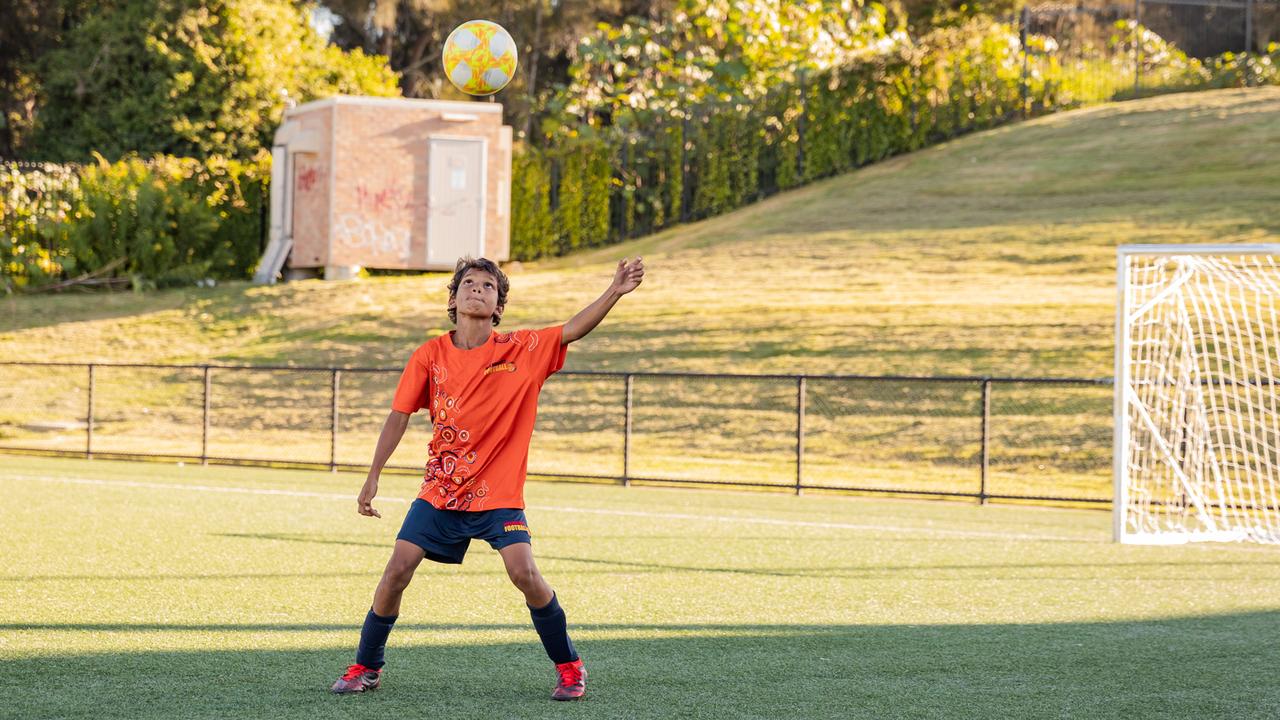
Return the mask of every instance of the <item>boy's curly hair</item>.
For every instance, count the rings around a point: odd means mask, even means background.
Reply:
[[[509,289],[509,282],[507,276],[501,271],[496,263],[486,258],[472,258],[467,255],[458,260],[453,277],[448,287],[450,300],[456,300],[457,291],[461,281],[468,270],[476,269],[489,273],[496,279],[498,292],[497,304],[500,308],[505,306]],[[457,325],[457,314],[456,307],[450,307],[447,311],[450,321]],[[492,322],[495,327],[500,324],[501,315],[496,311],[492,317]]]

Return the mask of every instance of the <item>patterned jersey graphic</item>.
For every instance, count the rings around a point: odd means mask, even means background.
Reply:
[[[494,94],[507,85],[513,77],[517,63],[517,49],[514,41],[507,31],[495,23],[484,20],[473,20],[461,24],[451,32],[445,42],[442,57],[445,73],[452,84],[465,93],[482,96]]]
[[[448,395],[443,386],[448,376],[444,367],[431,363],[432,383],[435,389],[429,408],[432,414],[433,437],[429,447],[430,458],[426,466],[424,481],[431,493],[443,500],[443,509],[464,511],[469,509],[472,503],[488,494],[488,485],[482,480],[471,477],[472,467],[478,458],[476,451],[467,451],[467,445],[471,438],[468,430],[457,426],[457,420],[461,410],[458,399]]]

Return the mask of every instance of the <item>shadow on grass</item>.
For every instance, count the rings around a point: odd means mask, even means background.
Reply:
[[[933,573],[958,573],[975,572],[992,579],[1036,578],[1051,570],[1053,579],[1096,579],[1108,576],[1111,568],[1151,568],[1149,576],[1125,572],[1125,579],[1166,581],[1175,579],[1190,583],[1208,583],[1240,579],[1242,572],[1256,572],[1264,568],[1280,569],[1280,561],[1120,562],[1065,563],[1061,562],[891,565],[860,565],[840,567],[739,568],[724,566],[686,565],[539,554],[538,560],[580,563],[596,567],[572,569],[572,575],[630,575],[656,573],[720,574],[777,577],[896,579],[919,577]],[[372,569],[357,572],[228,573],[184,574],[18,575],[0,576],[0,583],[74,582],[87,581],[125,582],[252,580],[275,580],[293,578],[368,578],[372,584],[381,576],[381,570]],[[450,568],[453,575],[499,575],[500,571],[487,569],[463,570]],[[1226,570],[1221,573],[1192,570],[1178,575],[1178,569],[1196,565]],[[417,573],[419,577],[429,578],[434,565],[428,564]],[[1061,569],[1092,570],[1076,576],[1064,574]]]
[[[574,574],[627,574],[659,572],[715,573],[772,577],[818,577],[896,578],[905,573],[962,572],[972,571],[988,574],[992,571],[1003,571],[998,577],[1036,577],[1041,571],[1069,569],[1093,570],[1083,577],[1094,578],[1106,575],[1109,568],[1152,568],[1152,579],[1170,579],[1169,570],[1194,565],[1216,568],[1280,568],[1280,556],[1245,560],[1224,560],[1215,558],[1193,561],[1051,562],[963,563],[905,565],[856,565],[840,567],[808,567],[792,566],[773,568],[692,565],[536,553],[537,560],[577,563],[596,567],[592,569],[574,568]],[[125,580],[306,577],[314,575],[309,573],[262,574],[150,576],[26,576],[0,577],[0,581],[91,579]],[[389,553],[389,545],[332,537],[278,533],[214,533],[215,537],[383,548]],[[1239,577],[1239,570],[1222,575],[1199,571],[1183,579],[1189,582],[1209,582]],[[375,572],[334,573],[333,576],[374,576]],[[432,565],[428,563],[418,574],[430,573]],[[1062,572],[1055,572],[1053,578],[1063,578]],[[1130,578],[1143,579],[1127,573]]]
[[[578,644],[590,668],[589,701],[564,708],[547,700],[553,674],[530,629],[528,643],[486,643],[486,635],[512,626],[404,625],[403,629],[480,632],[465,644],[390,643],[384,689],[366,696],[334,698],[324,689],[352,658],[352,647],[165,651],[163,640],[149,635],[148,651],[57,654],[25,659],[5,673],[5,708],[12,717],[109,718],[485,718],[1113,718],[1273,718],[1280,714],[1280,689],[1272,674],[1280,658],[1280,612],[1128,622],[1037,625],[892,626],[759,625],[578,626]],[[149,631],[195,629],[191,626],[91,625],[4,625],[3,630]],[[217,633],[232,629],[314,630],[332,626],[194,626]]]

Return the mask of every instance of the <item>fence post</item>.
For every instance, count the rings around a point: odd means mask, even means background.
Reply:
[[[807,110],[807,94],[806,89],[807,73],[805,69],[801,68],[798,74],[798,85],[800,93],[800,110],[797,120],[797,133],[798,137],[797,148],[797,184],[803,184],[805,176],[805,145]]]
[[[559,154],[551,155],[549,166],[548,201],[548,209],[554,215],[558,209],[560,204],[560,200],[559,196],[560,192],[561,168],[561,159]]]
[[[622,483],[624,487],[629,486],[630,482],[629,472],[630,468],[632,425],[633,375],[629,372],[625,376],[625,398],[624,421],[624,450]]]
[[[687,108],[682,108],[681,143],[681,222],[688,222],[692,216],[690,208],[692,195],[689,181],[690,171],[688,153],[690,118],[690,114]]]
[[[207,449],[210,424],[211,392],[211,368],[208,364],[203,367],[203,398],[201,451],[200,458],[202,465],[208,465],[208,453]]]
[[[1024,5],[1021,12],[1020,33],[1020,38],[1022,58],[1021,85],[1020,89],[1021,93],[1022,116],[1025,120],[1030,115],[1029,108],[1029,54],[1027,46],[1029,33],[1029,7]]]
[[[796,473],[795,494],[800,496],[803,486],[803,465],[805,429],[806,395],[806,377],[802,375],[797,377],[797,386],[796,405],[797,413],[796,436]]]
[[[87,407],[86,422],[86,449],[85,451],[86,459],[93,459],[93,454],[92,449],[94,422],[95,367],[95,363],[88,363]]]
[[[1252,83],[1251,70],[1252,36],[1253,14],[1254,0],[1245,0],[1245,37],[1244,50],[1245,54],[1244,79],[1245,88],[1251,87]]]
[[[1140,93],[1141,62],[1142,56],[1142,38],[1143,34],[1141,28],[1141,0],[1135,0],[1134,5],[1134,47],[1135,65],[1134,96],[1136,100]]]
[[[990,418],[990,402],[992,381],[988,378],[982,381],[981,390],[981,436],[980,459],[980,485],[978,498],[980,504],[985,504],[987,500],[987,480],[989,468],[989,440]]]
[[[634,196],[634,189],[630,195],[628,191],[630,176],[634,169],[634,147],[631,143],[631,136],[629,132],[625,141],[622,157],[622,166],[620,192],[620,214],[619,223],[620,231],[618,236],[621,241],[632,237],[632,231],[629,214]]]
[[[331,369],[331,430],[330,435],[331,445],[329,466],[332,473],[337,471],[336,453],[337,449],[337,436],[339,421],[339,391],[341,375],[341,369]]]

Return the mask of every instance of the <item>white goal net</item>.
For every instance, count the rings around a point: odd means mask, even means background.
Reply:
[[[1176,543],[1205,540],[1280,543],[1280,308],[1276,308],[1280,292],[1280,246],[1182,246],[1138,245],[1119,248],[1116,366],[1114,531],[1118,541],[1137,543]]]

